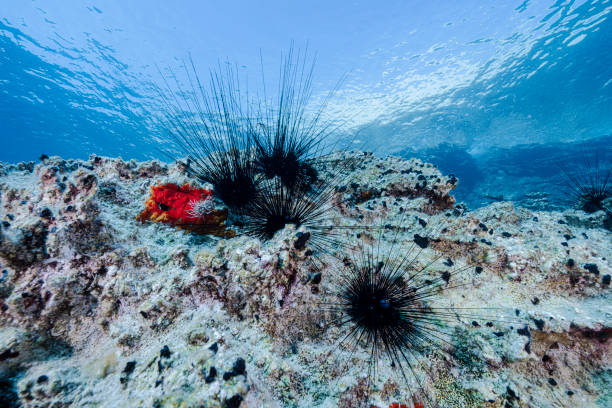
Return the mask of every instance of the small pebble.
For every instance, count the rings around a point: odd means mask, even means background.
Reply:
[[[160,356],[165,358],[169,358],[171,356],[171,352],[168,346],[167,345],[163,345],[165,346],[160,350]]]
[[[429,239],[427,237],[423,237],[418,234],[414,234],[414,241],[418,247],[423,248],[423,249],[428,247],[429,243]]]
[[[206,384],[207,383],[210,383],[214,381],[217,375],[217,371],[215,367],[213,366],[211,366],[209,370],[209,372],[205,379]]]
[[[599,275],[599,270],[597,265],[596,264],[588,263],[584,265],[583,268],[596,275]]]

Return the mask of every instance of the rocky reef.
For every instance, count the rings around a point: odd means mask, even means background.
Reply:
[[[342,262],[336,257],[318,253],[309,241],[307,229],[287,227],[266,242],[238,234],[234,239],[192,234],[158,223],[142,223],[136,220],[154,184],[190,182],[182,166],[92,156],[87,162],[50,157],[40,163],[0,164],[0,406],[15,407],[341,407],[386,406],[412,398],[404,379],[383,359],[369,401],[366,386],[368,353],[364,349],[351,355],[336,347],[334,329],[328,327],[332,317],[321,306],[335,285],[331,271]],[[415,368],[428,372],[428,389],[443,407],[603,407],[612,405],[612,298],[610,289],[612,270],[612,236],[603,211],[588,215],[579,211],[537,212],[501,201],[468,213],[450,194],[459,181],[416,159],[379,158],[369,153],[341,153],[354,161],[350,174],[336,183],[331,219],[335,225],[351,225],[346,235],[356,235],[358,227],[377,226],[404,241],[412,241],[417,233],[430,238],[421,256],[470,265],[472,286],[447,289],[444,300],[458,309],[470,307],[497,311],[485,325],[458,316],[450,349],[456,360],[434,350]]]

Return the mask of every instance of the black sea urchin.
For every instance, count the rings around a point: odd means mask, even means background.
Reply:
[[[400,375],[402,387],[409,389],[409,394],[427,406],[439,406],[431,387],[435,380],[430,358],[444,358],[461,363],[453,338],[455,331],[463,325],[465,330],[485,325],[477,322],[487,318],[488,325],[493,326],[493,321],[499,322],[500,309],[474,308],[459,308],[445,304],[446,292],[451,289],[473,286],[471,272],[475,267],[466,265],[449,270],[448,266],[455,263],[438,255],[428,259],[424,256],[425,246],[414,243],[408,248],[398,244],[397,234],[386,250],[381,249],[384,244],[380,238],[377,242],[364,246],[353,255],[344,259],[344,267],[333,277],[335,281],[332,300],[324,305],[336,317],[331,325],[340,329],[338,346],[349,349],[352,356],[361,346],[368,351],[368,383],[370,388],[377,375],[380,360],[386,358]],[[483,310],[496,311],[493,319],[483,315]]]
[[[241,213],[256,195],[255,165],[253,160],[247,120],[249,113],[249,106],[246,96],[241,94],[240,83],[237,70],[228,64],[210,73],[209,90],[204,89],[192,61],[191,68],[184,69],[190,86],[189,92],[182,91],[179,86],[180,97],[171,91],[166,81],[167,92],[159,92],[166,112],[162,125],[187,158],[187,173],[201,181],[212,184],[216,195],[234,212]]]
[[[264,82],[264,98],[258,102],[258,114],[251,122],[251,134],[256,151],[255,160],[258,170],[267,178],[279,177],[285,186],[304,190],[316,182],[318,175],[316,166],[317,160],[323,149],[322,142],[336,129],[332,122],[321,119],[333,90],[314,112],[308,112],[307,107],[312,95],[312,77],[315,61],[308,63],[307,52],[297,52],[291,47],[287,55],[282,59],[277,94],[272,104],[265,94],[265,78]]]
[[[334,227],[329,218],[334,190],[331,185],[323,182],[316,183],[307,189],[296,187],[291,188],[284,185],[279,178],[275,178],[262,182],[257,196],[248,208],[243,217],[243,230],[245,234],[265,240],[272,238],[274,234],[292,223],[297,228],[302,226],[306,227],[310,245],[319,250],[326,249],[328,245],[334,242]]]
[[[602,204],[605,199],[612,197],[612,169],[608,164],[607,169],[601,165],[599,155],[596,155],[594,160],[585,159],[585,165],[583,171],[569,171],[562,166],[561,168],[567,179],[566,186],[574,206],[584,212],[591,213],[604,209]]]

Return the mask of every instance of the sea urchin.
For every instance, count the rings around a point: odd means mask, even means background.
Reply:
[[[190,90],[183,91],[177,80],[178,95],[172,91],[165,78],[167,91],[158,90],[166,112],[160,123],[187,159],[186,172],[202,182],[212,184],[215,194],[234,212],[241,213],[255,196],[257,186],[255,166],[253,158],[247,120],[249,113],[249,105],[246,95],[241,93],[238,71],[229,63],[210,73],[209,90],[205,89],[200,80],[192,61],[191,68],[184,68]]]
[[[562,167],[561,168],[567,179],[567,189],[575,207],[587,213],[593,213],[603,209],[603,201],[612,196],[612,167],[606,170],[601,167],[600,159],[599,155],[595,155],[594,161],[585,159],[584,171],[580,173],[577,171],[569,171]]]
[[[350,350],[351,356],[360,346],[368,350],[368,385],[376,379],[380,359],[386,357],[397,371],[413,397],[421,399],[428,406],[438,406],[434,396],[425,390],[426,384],[435,383],[425,356],[432,351],[443,357],[454,359],[453,334],[459,323],[472,328],[480,327],[476,320],[499,321],[500,310],[496,309],[493,319],[482,314],[483,310],[492,308],[459,308],[441,301],[447,290],[472,285],[468,271],[473,270],[473,266],[456,267],[453,262],[445,261],[439,254],[430,259],[423,255],[425,248],[415,243],[408,248],[401,248],[396,235],[387,253],[381,249],[385,244],[380,240],[362,246],[352,255],[343,259],[343,266],[334,277],[332,299],[323,305],[335,316],[331,324],[339,329],[339,341],[337,345]],[[454,269],[445,271],[443,265],[453,265]]]

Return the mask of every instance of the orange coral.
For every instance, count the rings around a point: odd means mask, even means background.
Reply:
[[[204,234],[211,234],[224,237],[230,237],[234,235],[234,231],[226,229],[225,224],[228,214],[227,209],[217,210],[207,205],[213,197],[210,190],[196,188],[187,184],[180,186],[171,183],[151,187],[151,195],[145,204],[145,209],[137,216],[137,220],[144,222],[148,220],[156,222],[167,223],[189,231]]]

